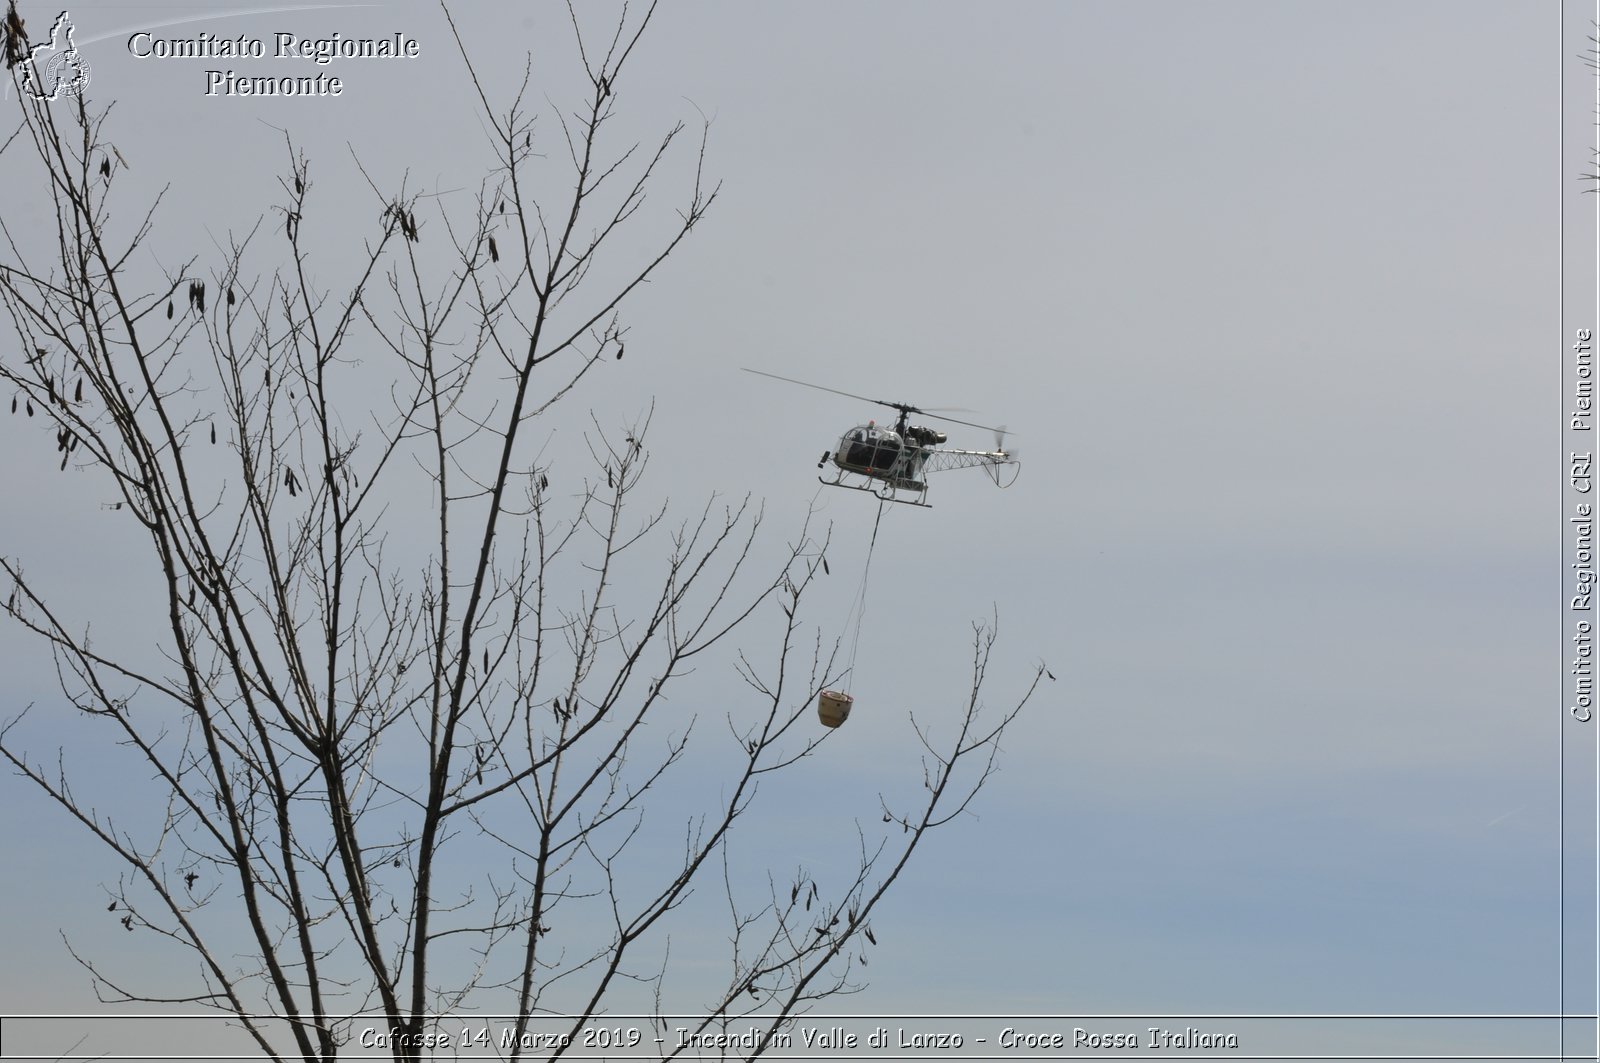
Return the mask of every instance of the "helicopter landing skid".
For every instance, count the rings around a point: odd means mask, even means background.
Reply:
[[[893,487],[883,490],[868,486],[860,486],[844,482],[842,479],[829,479],[825,477],[818,477],[819,481],[825,485],[864,492],[872,494],[884,501],[916,506],[922,508],[932,508],[930,504],[918,499],[904,499],[897,497]],[[920,494],[926,495],[925,487]]]

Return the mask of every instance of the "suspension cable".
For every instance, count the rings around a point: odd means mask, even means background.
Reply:
[[[885,507],[885,502],[880,496],[877,516],[876,516],[858,591],[852,610],[855,615],[855,620],[848,663],[843,675],[852,677],[856,661],[865,609],[869,573],[880,523]]]

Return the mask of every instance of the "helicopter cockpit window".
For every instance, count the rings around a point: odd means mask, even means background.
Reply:
[[[839,464],[853,468],[877,471],[885,471],[893,467],[900,453],[900,440],[894,433],[872,425],[855,427],[842,437],[837,457]]]

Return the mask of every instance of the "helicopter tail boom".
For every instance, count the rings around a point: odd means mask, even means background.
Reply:
[[[1020,462],[1011,454],[1005,450],[987,451],[944,449],[925,449],[924,454],[923,470],[928,473],[978,466],[997,466],[1008,465],[1020,467]]]

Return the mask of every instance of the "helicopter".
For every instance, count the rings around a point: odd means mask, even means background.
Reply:
[[[747,367],[747,372],[883,406],[899,411],[893,428],[872,421],[845,431],[834,450],[824,451],[816,467],[825,468],[831,459],[836,470],[832,478],[818,476],[825,485],[865,491],[884,500],[929,508],[927,475],[934,472],[977,466],[984,469],[997,486],[1009,487],[1020,472],[1020,461],[1004,445],[1005,430],[941,416],[909,404],[873,399]],[[908,423],[912,415],[994,432],[994,451],[939,449],[948,439],[943,431]],[[1012,467],[1011,477],[1002,483],[1002,468]]]

